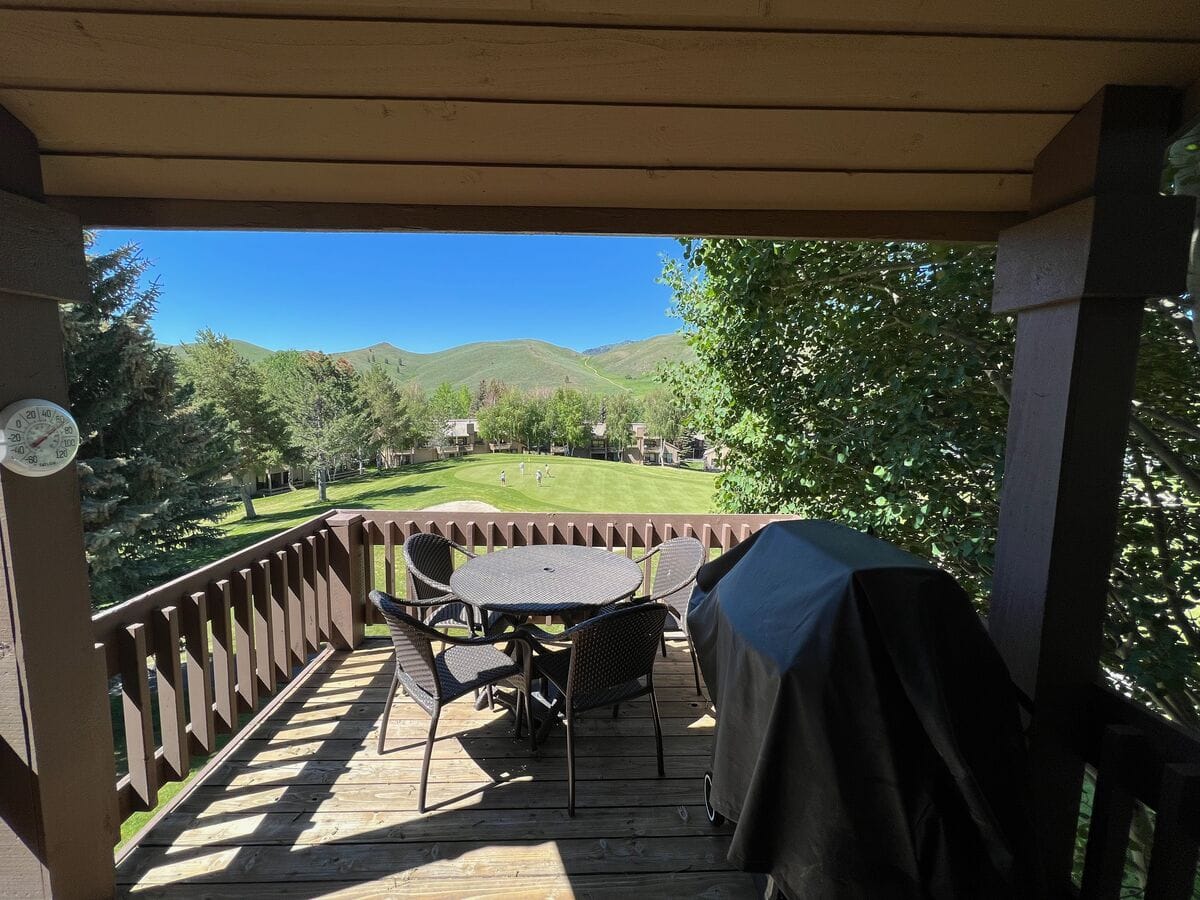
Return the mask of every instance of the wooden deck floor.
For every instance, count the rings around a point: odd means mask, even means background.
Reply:
[[[561,727],[552,730],[535,758],[513,737],[510,717],[476,710],[468,697],[443,710],[431,771],[427,814],[416,813],[417,782],[428,719],[408,698],[398,697],[384,754],[375,753],[375,739],[390,671],[391,645],[371,641],[358,651],[329,658],[262,724],[242,736],[229,757],[138,842],[116,871],[120,889],[131,894],[178,897],[432,897],[754,897],[750,877],[730,870],[725,861],[729,832],[709,826],[703,812],[701,777],[708,763],[713,722],[705,701],[695,695],[685,645],[674,642],[655,668],[663,720],[667,777],[657,778],[652,727],[646,702],[627,704],[615,722],[606,710],[592,713],[579,723],[577,815],[566,816],[565,738]]]

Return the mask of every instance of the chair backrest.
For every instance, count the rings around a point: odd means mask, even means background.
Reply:
[[[388,627],[395,651],[398,671],[419,688],[435,700],[441,698],[441,688],[431,641],[442,637],[438,632],[403,611],[398,600],[381,591],[374,590],[369,595],[372,602],[382,615]]]
[[[572,651],[567,688],[568,698],[593,696],[643,677],[650,678],[662,636],[667,609],[660,604],[644,603],[633,606],[621,607],[587,621],[572,634]]]
[[[453,544],[446,538],[436,534],[418,533],[407,537],[403,547],[404,556],[410,577],[410,589],[414,600],[431,600],[450,594],[449,581],[454,570],[453,559]]]
[[[650,600],[664,603],[673,608],[685,607],[690,598],[691,588],[698,570],[704,561],[705,553],[703,544],[693,537],[678,537],[667,540],[659,546],[657,567],[652,578]]]

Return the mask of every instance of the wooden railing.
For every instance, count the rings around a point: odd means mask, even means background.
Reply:
[[[94,633],[111,679],[119,678],[122,702],[117,724],[128,746],[129,772],[116,783],[121,818],[156,805],[159,786],[187,775],[191,757],[211,755],[221,734],[236,732],[248,716],[266,704],[324,644],[352,650],[375,617],[366,596],[374,585],[401,596],[407,592],[401,547],[408,535],[434,532],[479,552],[535,544],[567,544],[601,547],[634,556],[676,535],[699,538],[711,556],[730,550],[778,516],[498,513],[343,510],[321,516],[94,616]],[[1200,838],[1200,740],[1113,691],[1098,688],[1081,701],[1081,717],[1071,736],[1077,750],[1098,772],[1081,894],[1086,898],[1118,897],[1135,801],[1157,813],[1147,897],[1189,897]],[[153,712],[158,709],[161,739],[154,740]],[[148,662],[153,657],[156,684],[152,687]]]
[[[118,677],[121,700],[120,721],[114,723],[127,748],[128,771],[116,784],[120,820],[134,812],[155,807],[161,785],[188,776],[192,756],[207,756],[216,750],[219,734],[236,732],[244,720],[331,636],[331,549],[334,539],[328,516],[319,517],[93,616],[94,639],[103,654],[110,683]],[[155,740],[154,710],[158,711],[160,738]],[[148,659],[154,657],[152,685]]]
[[[1075,747],[1096,773],[1080,896],[1086,900],[1127,896],[1121,886],[1126,877],[1126,860],[1136,802],[1155,812],[1144,894],[1145,900],[1184,900],[1195,896],[1198,857],[1200,853],[1200,738],[1107,687],[1095,686],[1081,704],[1082,717]]]
[[[332,511],[93,616],[94,636],[115,691],[119,680],[121,707],[114,726],[127,748],[128,770],[116,783],[120,819],[156,806],[161,786],[187,777],[193,757],[211,756],[223,734],[236,733],[249,716],[267,703],[324,644],[352,650],[373,618],[366,594],[376,584],[394,594],[405,579],[401,546],[408,535],[430,531],[485,552],[505,547],[552,543],[603,547],[633,555],[678,534],[698,537],[712,554],[728,550],[777,517],[765,516],[453,513],[374,511]]]

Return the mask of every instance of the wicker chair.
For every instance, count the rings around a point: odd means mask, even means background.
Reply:
[[[468,558],[474,558],[476,554],[440,535],[429,533],[417,533],[408,537],[402,546],[409,577],[408,597],[403,604],[421,610],[421,620],[429,626],[441,629],[462,628],[474,635],[478,632],[474,608],[455,597],[448,583],[454,570],[453,554],[456,550]]]
[[[692,663],[697,694],[702,695],[698,662],[687,626],[687,609],[697,572],[705,560],[705,549],[699,540],[689,537],[678,537],[665,541],[635,561],[639,564],[648,563],[653,556],[658,555],[658,564],[652,578],[649,595],[633,602],[659,602],[667,607],[670,620],[676,630],[681,631],[687,641]],[[665,633],[661,643],[662,655],[666,656]]]
[[[517,688],[515,735],[521,737],[523,713],[532,733],[533,727],[529,704],[528,687],[530,683],[532,650],[522,635],[511,632],[492,636],[463,638],[446,635],[404,612],[400,601],[380,591],[371,591],[370,598],[388,625],[395,650],[395,669],[386,700],[377,743],[377,753],[383,754],[389,717],[397,689],[402,686],[408,695],[431,716],[420,778],[418,810],[424,812],[430,759],[441,709],[445,705],[480,688],[506,682]],[[525,642],[524,663],[519,663],[495,645],[502,642]],[[436,639],[446,648],[435,654],[432,644]]]
[[[649,694],[654,726],[659,776],[664,775],[662,734],[653,682],[653,667],[668,611],[662,604],[645,603],[618,608],[585,621],[559,634],[551,634],[527,624],[517,630],[534,644],[533,673],[548,680],[562,693],[566,724],[568,779],[568,813],[573,817],[575,806],[574,718],[580,713],[602,707],[613,707],[614,718],[620,703]],[[545,644],[565,640],[571,643],[566,649],[555,649]]]

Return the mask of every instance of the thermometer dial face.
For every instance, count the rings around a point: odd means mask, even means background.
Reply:
[[[57,404],[43,400],[24,400],[11,404],[0,411],[0,463],[14,472],[31,477],[49,476],[68,466],[74,459],[80,444],[78,428],[70,412]]]

